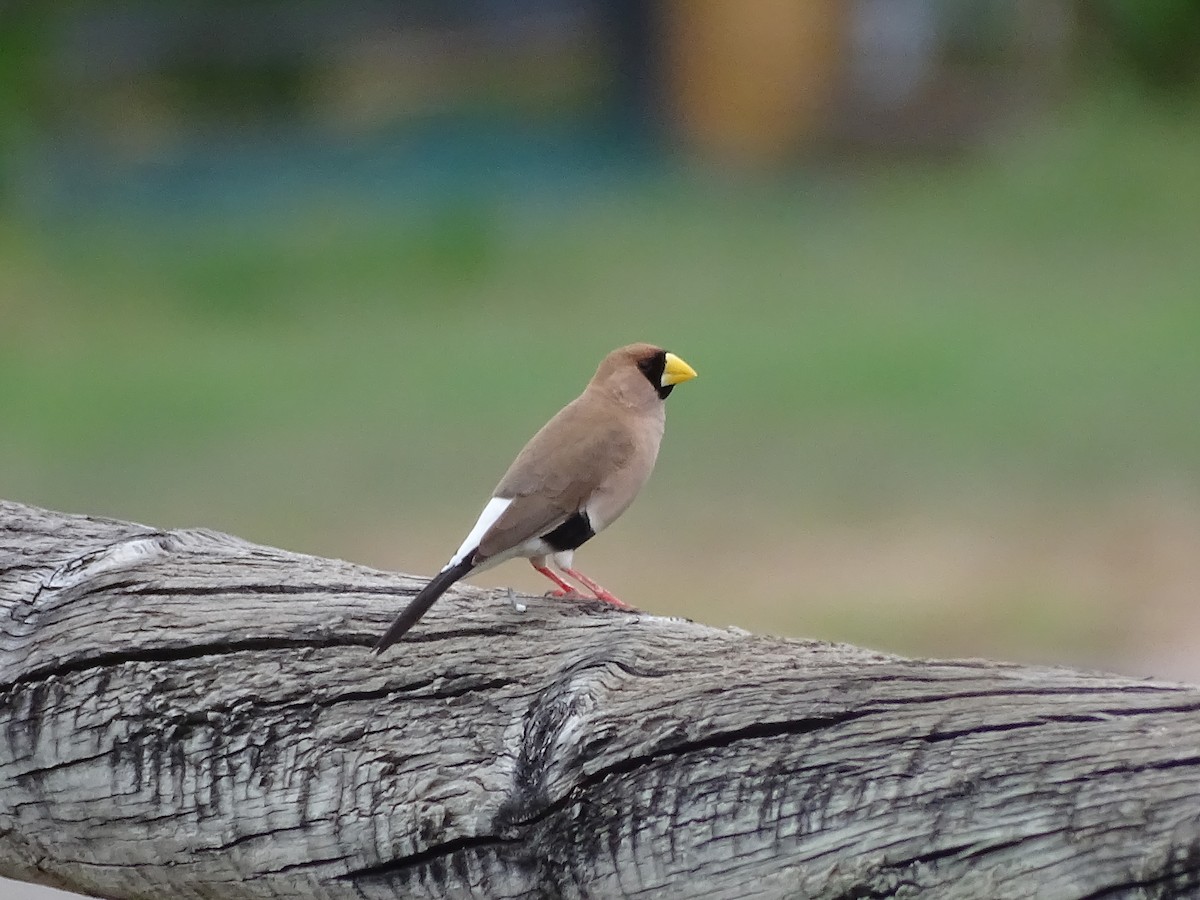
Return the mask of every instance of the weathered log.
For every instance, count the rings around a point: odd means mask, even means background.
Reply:
[[[0,503],[0,874],[112,898],[690,897],[1162,898],[1200,896],[1200,688],[1095,674],[976,661],[909,660],[839,645],[761,637],[580,602],[527,597],[521,614],[499,593],[465,587],[450,593],[401,644],[377,658],[368,649],[421,580],[269,548],[206,530],[169,531]]]

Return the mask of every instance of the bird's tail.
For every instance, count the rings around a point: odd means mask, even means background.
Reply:
[[[476,566],[472,559],[474,553],[469,553],[460,562],[443,570],[431,579],[398,616],[386,632],[374,646],[373,652],[379,654],[396,642],[410,629],[414,626],[440,596],[455,583],[469,573]]]

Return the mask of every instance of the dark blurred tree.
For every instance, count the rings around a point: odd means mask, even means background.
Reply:
[[[1126,66],[1144,83],[1155,88],[1169,90],[1183,90],[1195,86],[1200,80],[1200,0],[1097,0],[1080,5],[1081,15],[1090,22],[1116,54],[1120,62]]]

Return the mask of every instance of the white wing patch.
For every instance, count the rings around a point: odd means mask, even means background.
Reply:
[[[512,502],[512,498],[503,498],[493,497],[484,508],[473,528],[449,563],[444,567],[443,571],[460,563],[466,555],[477,547],[483,535],[498,519]]]

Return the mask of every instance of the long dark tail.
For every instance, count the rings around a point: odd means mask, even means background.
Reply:
[[[459,563],[442,571],[433,577],[398,616],[386,632],[375,645],[373,652],[379,654],[396,642],[409,630],[414,626],[440,596],[455,583],[469,573],[476,566],[472,560],[474,554],[470,553]]]

